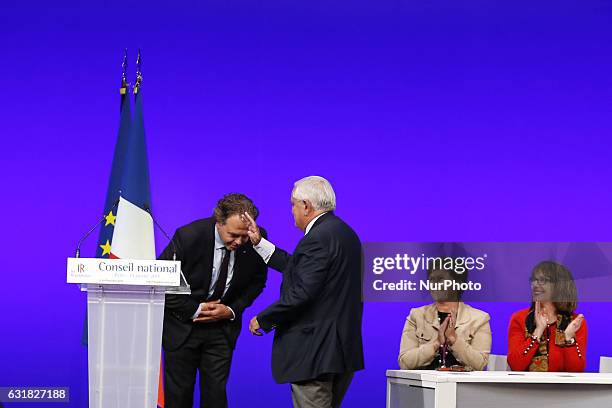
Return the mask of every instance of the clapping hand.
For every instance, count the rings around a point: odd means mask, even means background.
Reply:
[[[446,332],[449,325],[450,319],[450,315],[448,315],[441,324],[439,329],[438,332],[438,341],[442,346],[446,341]]]
[[[447,326],[445,332],[445,336],[448,343],[448,344],[452,346],[455,343],[456,339],[456,334],[455,330],[456,322],[456,311],[452,310],[451,311],[450,315],[444,320],[448,320]]]
[[[540,339],[547,327],[548,323],[548,319],[546,315],[540,302],[536,300],[535,305],[535,310],[534,314],[536,327],[534,331],[533,335]]]
[[[565,337],[567,341],[569,341],[574,338],[575,338],[576,333],[580,328],[584,320],[584,316],[580,313],[567,327],[564,333],[565,333]]]

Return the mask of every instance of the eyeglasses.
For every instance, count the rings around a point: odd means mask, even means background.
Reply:
[[[537,278],[535,277],[531,277],[530,276],[529,281],[532,285],[535,284],[541,284],[539,285],[549,284],[553,282],[553,280],[548,277],[541,277]]]

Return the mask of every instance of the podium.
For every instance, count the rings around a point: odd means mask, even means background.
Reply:
[[[67,282],[79,284],[82,291],[87,291],[89,408],[132,408],[136,407],[153,408],[157,407],[165,294],[170,293],[186,295],[191,292],[180,270],[180,261],[170,261],[82,258],[68,258]]]
[[[534,372],[485,371],[463,372],[455,372],[428,370],[387,370],[387,408],[458,408],[462,407],[479,408],[555,407],[571,408],[598,407],[612,407],[612,374],[596,373]]]

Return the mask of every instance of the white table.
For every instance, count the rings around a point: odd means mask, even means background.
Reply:
[[[492,372],[484,371],[464,373],[444,372],[425,370],[387,370],[387,408],[542,408],[546,407],[563,408],[612,408],[612,374],[604,373],[538,373],[516,372]]]

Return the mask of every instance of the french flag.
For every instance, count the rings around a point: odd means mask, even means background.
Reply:
[[[113,258],[148,259],[155,259],[154,227],[152,217],[148,211],[151,207],[149,168],[145,135],[142,102],[142,92],[139,87],[135,89],[135,104],[134,117],[129,129],[127,141],[120,142],[116,145],[125,145],[125,151],[120,165],[121,171],[119,183],[110,199],[114,202],[119,199],[115,221],[110,239],[101,244],[104,245],[110,243],[109,256]]]
[[[149,170],[142,104],[141,76],[138,71],[136,84],[134,88],[134,116],[131,115],[131,96],[126,84],[121,89],[121,109],[119,130],[108,187],[105,205],[105,221],[100,233],[97,256],[103,258],[143,259],[150,260],[156,259],[154,235],[154,223],[150,213],[151,205]],[[163,368],[160,361],[160,372],[158,394],[158,407],[164,408],[163,382]]]
[[[149,213],[129,200],[121,196],[118,203],[117,212],[111,243],[109,257],[112,258],[155,260],[155,245],[153,233],[153,219]]]

